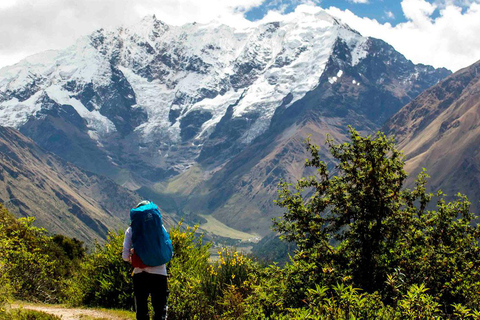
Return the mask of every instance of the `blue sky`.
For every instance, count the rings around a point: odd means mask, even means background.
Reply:
[[[321,1],[308,1],[312,4],[324,8],[335,7],[341,10],[349,10],[359,17],[373,19],[383,23],[388,23],[395,25],[409,21],[404,14],[400,0],[323,0]],[[250,9],[245,13],[245,17],[249,20],[254,21],[261,20],[267,14],[269,10],[278,10],[287,13],[294,11],[296,7],[306,1],[284,0],[267,0],[260,5]],[[432,4],[437,4],[438,8],[432,13],[431,18],[434,19],[439,17],[440,9],[446,5],[446,2],[427,0],[425,1]],[[463,13],[468,8],[470,3],[475,1],[449,1],[462,8]]]
[[[292,12],[300,5],[307,3],[316,7],[321,7],[364,35],[383,39],[415,63],[429,64],[438,67],[445,67],[453,71],[460,69],[480,60],[480,0],[266,0],[257,6],[253,6],[243,14],[249,21],[261,21],[269,12],[276,11],[285,14]]]
[[[340,0],[324,0],[315,4],[324,8],[335,7],[342,10],[348,9],[360,17],[366,17],[371,19],[375,19],[380,22],[389,22],[395,25],[402,22],[406,22],[407,20],[403,14],[400,1],[396,0],[371,0],[366,3],[362,1],[356,3],[352,1]],[[285,13],[292,12],[299,3],[295,1],[290,1],[268,0],[261,5],[250,9],[245,15],[246,18],[253,21],[262,19],[266,15],[269,10],[281,10]]]
[[[160,19],[168,24],[177,25],[194,22],[207,23],[213,20],[239,28],[247,27],[274,18],[282,19],[281,15],[289,14],[298,8],[316,10],[320,7],[364,35],[383,39],[413,62],[448,68],[454,71],[480,60],[480,0],[200,0],[35,0],[0,0],[0,67],[13,64],[32,54],[50,49],[61,49],[73,44],[75,40],[101,28],[114,28],[136,24],[145,16],[154,14]]]

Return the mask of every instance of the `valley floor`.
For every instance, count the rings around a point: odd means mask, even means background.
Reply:
[[[207,221],[207,222],[201,225],[200,224],[200,228],[204,230],[212,233],[219,236],[229,238],[241,240],[243,242],[247,242],[256,243],[262,238],[256,234],[251,234],[234,229],[229,227],[210,215],[199,215]]]

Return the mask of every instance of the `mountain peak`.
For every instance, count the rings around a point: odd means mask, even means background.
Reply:
[[[157,18],[155,14],[151,15],[148,15],[143,18],[140,23],[141,24],[155,26],[159,24],[163,24],[165,23],[158,19]]]
[[[204,190],[212,190],[212,195],[196,194],[191,199],[203,196],[210,207],[205,212],[221,215],[220,206],[239,190],[245,190],[244,199],[252,199],[252,189],[274,191],[279,174],[291,179],[289,172],[302,174],[302,164],[295,165],[300,144],[294,146],[294,139],[302,139],[308,131],[329,133],[342,139],[347,124],[370,129],[378,128],[384,120],[424,89],[442,79],[445,73],[416,66],[386,44],[362,36],[320,9],[310,12],[301,8],[291,14],[251,24],[244,29],[216,23],[169,26],[150,14],[134,26],[110,30],[99,30],[88,37],[81,38],[74,46],[58,52],[33,68],[26,64],[0,70],[0,122],[16,127],[43,147],[91,171],[107,174],[121,184],[141,187],[149,195],[149,186],[156,186],[157,181],[174,188],[167,180],[184,172],[191,184],[176,190],[192,190],[203,180],[217,177]],[[242,172],[259,176],[255,188],[244,187],[238,179]],[[250,208],[234,205],[242,212],[254,212],[264,205],[270,213],[271,203],[266,202],[266,196]],[[236,220],[245,226],[256,219]],[[267,213],[262,226],[272,223]],[[255,162],[264,159],[265,167]],[[183,208],[171,208],[179,213]]]
[[[355,67],[372,51],[366,44],[367,39],[321,9],[310,11],[310,7],[300,6],[295,12],[270,21],[266,20],[241,30],[226,25],[210,24],[188,24],[170,27],[152,15],[147,16],[134,26],[112,30],[101,29],[81,39],[73,46],[48,57],[48,62],[33,68],[8,69],[10,77],[0,77],[0,118],[20,128],[43,107],[36,93],[44,91],[59,105],[70,105],[86,121],[87,134],[102,147],[112,143],[114,135],[132,136],[135,141],[146,145],[153,144],[162,156],[161,167],[169,167],[173,148],[180,142],[190,145],[182,160],[172,160],[179,171],[189,167],[222,121],[239,121],[234,140],[243,146],[248,145],[267,130],[278,108],[288,108],[318,86],[330,60],[344,61],[328,74],[329,84],[335,86],[345,78],[340,75]],[[363,69],[361,74],[350,74],[350,82],[354,81],[358,90],[368,74]],[[339,37],[345,43],[344,47],[337,45]],[[380,76],[386,75],[382,68],[377,70]]]

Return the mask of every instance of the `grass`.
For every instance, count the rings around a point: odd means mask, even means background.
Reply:
[[[94,310],[106,313],[112,316],[117,317],[119,318],[117,319],[123,319],[128,320],[132,319],[132,320],[136,319],[135,312],[131,311],[114,309],[110,309],[98,308]]]
[[[222,237],[237,239],[242,241],[255,242],[259,241],[259,235],[251,234],[234,229],[224,224],[212,216],[208,215],[199,215],[207,221],[206,223],[200,225],[200,228],[206,231]]]
[[[42,320],[51,320],[62,319],[60,317],[49,314],[44,310],[40,311],[34,309],[37,308],[60,309],[81,310],[87,310],[109,315],[107,317],[88,315],[79,315],[79,318],[83,320],[101,320],[114,318],[120,320],[132,320],[136,319],[135,313],[131,311],[115,309],[97,308],[92,308],[81,306],[78,308],[71,307],[67,305],[57,304],[31,303],[31,302],[18,301],[13,303],[11,308],[9,308],[8,313],[14,317],[6,318],[9,320],[37,319]]]
[[[58,320],[62,319],[58,317],[47,313],[33,310],[15,309],[14,310],[10,310],[5,312],[0,312],[0,319],[9,320],[29,320],[33,319],[40,320]]]
[[[203,172],[198,166],[194,166],[179,175],[174,177],[168,181],[168,184],[165,191],[168,193],[187,195],[191,193],[193,189],[203,181]]]

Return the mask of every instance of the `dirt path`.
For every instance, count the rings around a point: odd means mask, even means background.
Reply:
[[[66,308],[51,306],[44,306],[30,305],[12,305],[12,308],[20,308],[39,311],[54,315],[59,317],[63,320],[76,320],[88,318],[114,320],[119,320],[123,318],[116,317],[104,312],[94,310],[86,309]]]

